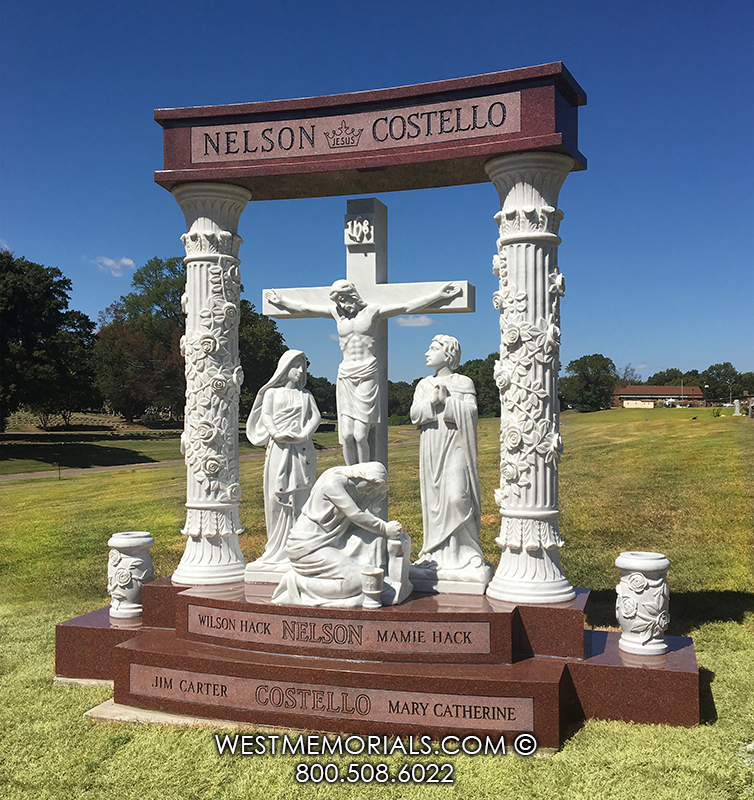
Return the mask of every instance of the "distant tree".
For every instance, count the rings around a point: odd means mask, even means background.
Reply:
[[[239,356],[244,375],[244,381],[240,396],[240,418],[245,420],[252,407],[254,398],[259,390],[272,376],[283,353],[288,349],[275,321],[255,311],[254,305],[245,299],[240,301],[239,330]]]
[[[739,381],[742,391],[748,392],[748,396],[754,396],[754,372],[739,373]]]
[[[0,360],[0,426],[4,431],[8,416],[22,406],[29,406],[39,418],[42,425],[46,427],[53,415],[60,414],[68,425],[71,412],[88,406],[96,400],[92,384],[91,361],[93,338],[93,325],[86,315],[68,309],[71,282],[56,267],[46,267],[14,256],[6,249],[0,252]]]
[[[498,353],[492,352],[484,359],[478,359],[470,360],[460,365],[458,372],[471,378],[474,382],[477,395],[477,403],[479,417],[500,417],[500,394],[493,375],[495,362],[499,357]]]
[[[84,314],[78,311],[68,311],[63,325],[47,343],[43,360],[37,367],[41,373],[47,372],[46,382],[50,390],[46,395],[38,397],[29,403],[30,410],[36,414],[43,429],[47,429],[49,420],[56,415],[62,417],[65,428],[70,426],[73,413],[94,406],[99,406],[101,398],[94,384],[94,323]],[[36,379],[43,378],[41,374]]]
[[[701,384],[701,379],[699,371],[694,369],[686,372],[683,376],[683,382],[685,386],[695,386],[699,387]]]
[[[185,377],[184,360],[180,350],[180,341],[185,329],[185,317],[181,303],[181,298],[185,288],[185,268],[181,257],[175,256],[166,259],[152,258],[134,273],[131,284],[133,291],[121,298],[127,324],[131,331],[143,333],[152,347],[151,365],[152,379],[148,404],[168,411],[171,418],[177,419],[181,416],[185,398]]]
[[[584,356],[569,363],[566,370],[568,377],[574,379],[569,387],[569,391],[580,411],[592,412],[609,407],[613,393],[618,381],[618,375],[613,361],[600,354]]]
[[[133,274],[131,286],[135,291],[121,297],[126,316],[133,329],[142,332],[152,341],[171,342],[174,329],[185,329],[185,318],[181,303],[181,298],[185,288],[186,276],[182,258],[176,256],[165,259],[153,258]]]
[[[129,324],[123,303],[117,301],[99,315],[99,328],[95,345],[95,383],[112,411],[122,414],[129,423],[141,415],[148,406],[152,405],[156,398],[155,390],[154,345],[144,333],[136,330]]]
[[[572,376],[560,376],[558,379],[558,392],[561,409],[577,404],[576,395],[576,391],[577,379]]]
[[[309,374],[306,388],[311,392],[314,397],[320,412],[323,416],[336,417],[336,386],[325,377],[316,377]]]
[[[700,374],[702,385],[709,388],[704,388],[705,400],[709,402],[729,402],[729,400],[742,394],[743,388],[738,373],[730,361],[718,364],[713,364]]]
[[[395,415],[401,417],[408,417],[411,412],[411,404],[414,399],[414,390],[419,379],[417,378],[412,384],[405,381],[387,381],[387,409],[388,417]]]
[[[622,370],[619,380],[619,385],[623,386],[636,385],[641,385],[642,383],[641,376],[632,365],[630,362]]]
[[[679,369],[675,368],[671,368],[666,370],[658,372],[648,378],[646,384],[652,386],[680,386],[681,381],[684,377],[684,373]]]

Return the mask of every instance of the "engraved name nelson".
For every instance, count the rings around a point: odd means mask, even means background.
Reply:
[[[214,608],[188,605],[188,632],[218,638],[266,644],[294,645],[298,647],[400,652],[490,654],[490,622],[407,622],[366,620],[349,622],[333,618],[310,618],[227,610],[220,612]]]
[[[508,92],[502,94],[359,113],[344,113],[340,117],[326,116],[292,120],[253,122],[212,126],[191,127],[191,159],[193,163],[228,161],[250,161],[267,158],[329,154],[351,150],[362,152],[396,147],[411,146],[518,132],[520,128],[520,92]]]

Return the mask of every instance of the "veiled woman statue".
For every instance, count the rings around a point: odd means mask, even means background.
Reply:
[[[481,511],[477,461],[477,414],[476,395],[473,382],[469,377],[454,373],[460,363],[461,350],[458,342],[453,336],[439,335],[434,337],[426,354],[426,365],[435,371],[435,376],[421,379],[416,388],[410,413],[412,422],[420,427],[420,481],[424,536],[422,549],[415,564],[411,566],[410,575],[415,590],[483,594],[494,571],[484,559],[479,542]]]
[[[373,511],[373,507],[388,491],[387,471],[380,462],[368,462],[349,466],[329,468],[320,476],[290,534],[286,549],[290,559],[290,568],[283,576],[272,597],[272,603],[327,607],[380,607],[385,573],[391,573],[391,542],[396,544],[392,557],[405,562],[405,570],[397,569],[394,602],[400,602],[406,595],[398,584],[405,583],[410,594],[410,587],[407,580],[410,541],[398,521],[383,521]]]
[[[266,525],[268,541],[263,556],[246,566],[246,581],[266,581],[265,574],[273,573],[270,582],[277,582],[280,574],[288,569],[289,563],[285,550],[289,533],[310,493],[316,477],[316,453],[312,438],[320,422],[320,414],[313,396],[305,387],[307,376],[307,358],[301,350],[287,350],[280,359],[275,374],[257,393],[246,427],[247,437],[252,444],[267,447],[264,471],[264,496]]]

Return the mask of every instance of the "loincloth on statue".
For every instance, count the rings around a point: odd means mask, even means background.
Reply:
[[[336,388],[337,411],[339,416],[346,416],[369,425],[377,425],[381,420],[379,397],[379,372],[377,359],[373,357],[368,360],[360,362],[343,362],[339,365]]]

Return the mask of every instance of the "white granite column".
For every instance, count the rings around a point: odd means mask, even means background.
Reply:
[[[182,447],[187,467],[187,519],[182,533],[187,537],[185,553],[171,580],[181,585],[220,584],[243,581],[245,566],[238,539],[240,531],[239,504],[238,400],[243,378],[238,352],[238,332],[240,289],[238,250],[242,240],[236,233],[239,218],[251,196],[246,189],[227,184],[192,183],[178,186],[171,191],[184,212],[188,232],[181,237],[185,247],[187,280],[182,302],[187,318],[185,335],[182,340],[187,383],[184,429]]]
[[[484,165],[500,196],[501,211],[494,216],[499,227],[498,252],[494,259],[494,271],[499,277],[499,287],[492,300],[500,312],[501,345],[495,375],[501,398],[501,440],[500,487],[495,494],[502,518],[498,543],[502,549],[500,564],[487,590],[488,596],[509,602],[543,604],[567,602],[576,596],[562,569],[557,551],[562,544],[558,527],[558,462],[562,451],[557,386],[560,335],[559,301],[564,292],[564,280],[557,267],[558,231],[563,214],[557,207],[558,193],[574,162],[570,157],[556,153],[534,152],[497,157]]]

